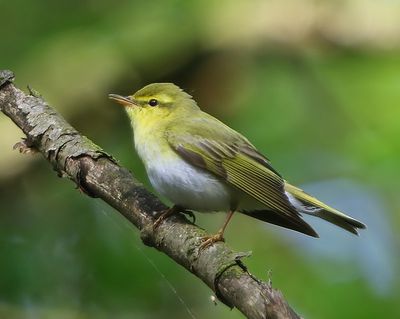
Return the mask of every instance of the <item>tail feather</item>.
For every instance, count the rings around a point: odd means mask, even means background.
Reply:
[[[242,210],[241,213],[245,214],[254,218],[276,225],[297,231],[298,232],[314,237],[318,238],[319,237],[313,228],[298,216],[298,218],[288,218],[285,216],[283,214],[268,210],[258,210],[250,211]]]
[[[285,183],[285,190],[288,197],[293,206],[300,212],[303,213],[318,217],[338,226],[354,234],[358,235],[358,229],[365,229],[366,225],[355,219],[333,208],[332,208],[306,193],[302,190],[286,182]]]

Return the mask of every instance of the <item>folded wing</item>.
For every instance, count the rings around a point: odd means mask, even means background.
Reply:
[[[315,237],[317,236],[314,230],[302,220],[301,216],[291,204],[285,193],[285,182],[281,177],[271,166],[267,158],[260,154],[248,140],[219,121],[211,117],[206,119],[198,120],[194,119],[186,122],[184,132],[178,126],[172,126],[166,133],[166,138],[171,146],[184,160],[217,176],[230,185],[242,191],[265,206],[265,210],[254,212],[246,210],[246,214],[265,221],[296,230]]]

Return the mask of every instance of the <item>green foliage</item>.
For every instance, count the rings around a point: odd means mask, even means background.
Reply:
[[[1,3],[2,24],[10,30],[2,33],[0,57],[1,67],[14,70],[18,86],[31,84],[81,132],[101,146],[149,186],[143,167],[133,149],[129,123],[122,109],[107,100],[107,93],[129,94],[147,83],[161,81],[175,82],[193,95],[202,107],[245,135],[272,161],[274,167],[292,183],[317,191],[328,203],[365,222],[369,227],[359,238],[313,223],[321,236],[322,249],[318,250],[314,239],[302,237],[244,216],[235,216],[226,234],[227,241],[235,250],[253,251],[253,256],[246,261],[253,273],[266,279],[269,268],[274,286],[279,288],[298,312],[309,318],[356,318],[399,317],[400,282],[397,228],[400,224],[398,190],[400,150],[398,141],[400,109],[399,48],[384,49],[356,42],[350,47],[337,42],[327,43],[326,38],[310,37],[288,43],[274,42],[284,32],[280,29],[267,29],[265,37],[252,15],[258,12],[226,1],[221,3],[188,1],[140,2],[77,1],[61,2],[16,0]],[[166,257],[141,244],[137,231],[119,215],[100,201],[86,197],[68,181],[57,178],[48,164],[38,157],[11,153],[12,142],[17,142],[21,134],[10,130],[9,120],[0,115],[0,318],[11,318],[190,318],[187,308],[198,318],[242,318],[239,313],[211,302],[209,289]],[[223,222],[221,214],[197,215],[198,224],[212,232]],[[237,28],[221,28],[221,23],[237,22]],[[247,23],[242,30],[238,30],[242,17]],[[282,18],[290,26],[290,18]]]

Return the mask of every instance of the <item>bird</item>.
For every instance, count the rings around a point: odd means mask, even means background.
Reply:
[[[226,212],[227,216],[221,228],[214,234],[202,238],[202,249],[210,246],[219,241],[224,241],[224,232],[234,213],[238,212],[260,220],[314,237],[319,237],[317,233],[303,218],[304,214],[321,218],[358,236],[358,230],[366,228],[365,224],[329,206],[285,180],[273,167],[269,159],[265,156],[244,136],[208,113],[202,111],[192,96],[173,83],[151,83],[129,96],[109,94],[109,98],[123,106],[130,120],[133,131],[135,149],[144,165],[151,184],[158,193],[171,201],[174,205],[163,212],[154,223],[155,228],[171,215],[188,210],[199,212]]]

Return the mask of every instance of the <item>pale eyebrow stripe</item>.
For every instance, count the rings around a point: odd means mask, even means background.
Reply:
[[[139,98],[137,98],[138,101],[147,102],[151,99],[157,99],[159,101],[163,103],[168,103],[172,102],[172,98],[170,96],[163,94],[159,94],[161,95],[151,96],[142,96]]]

